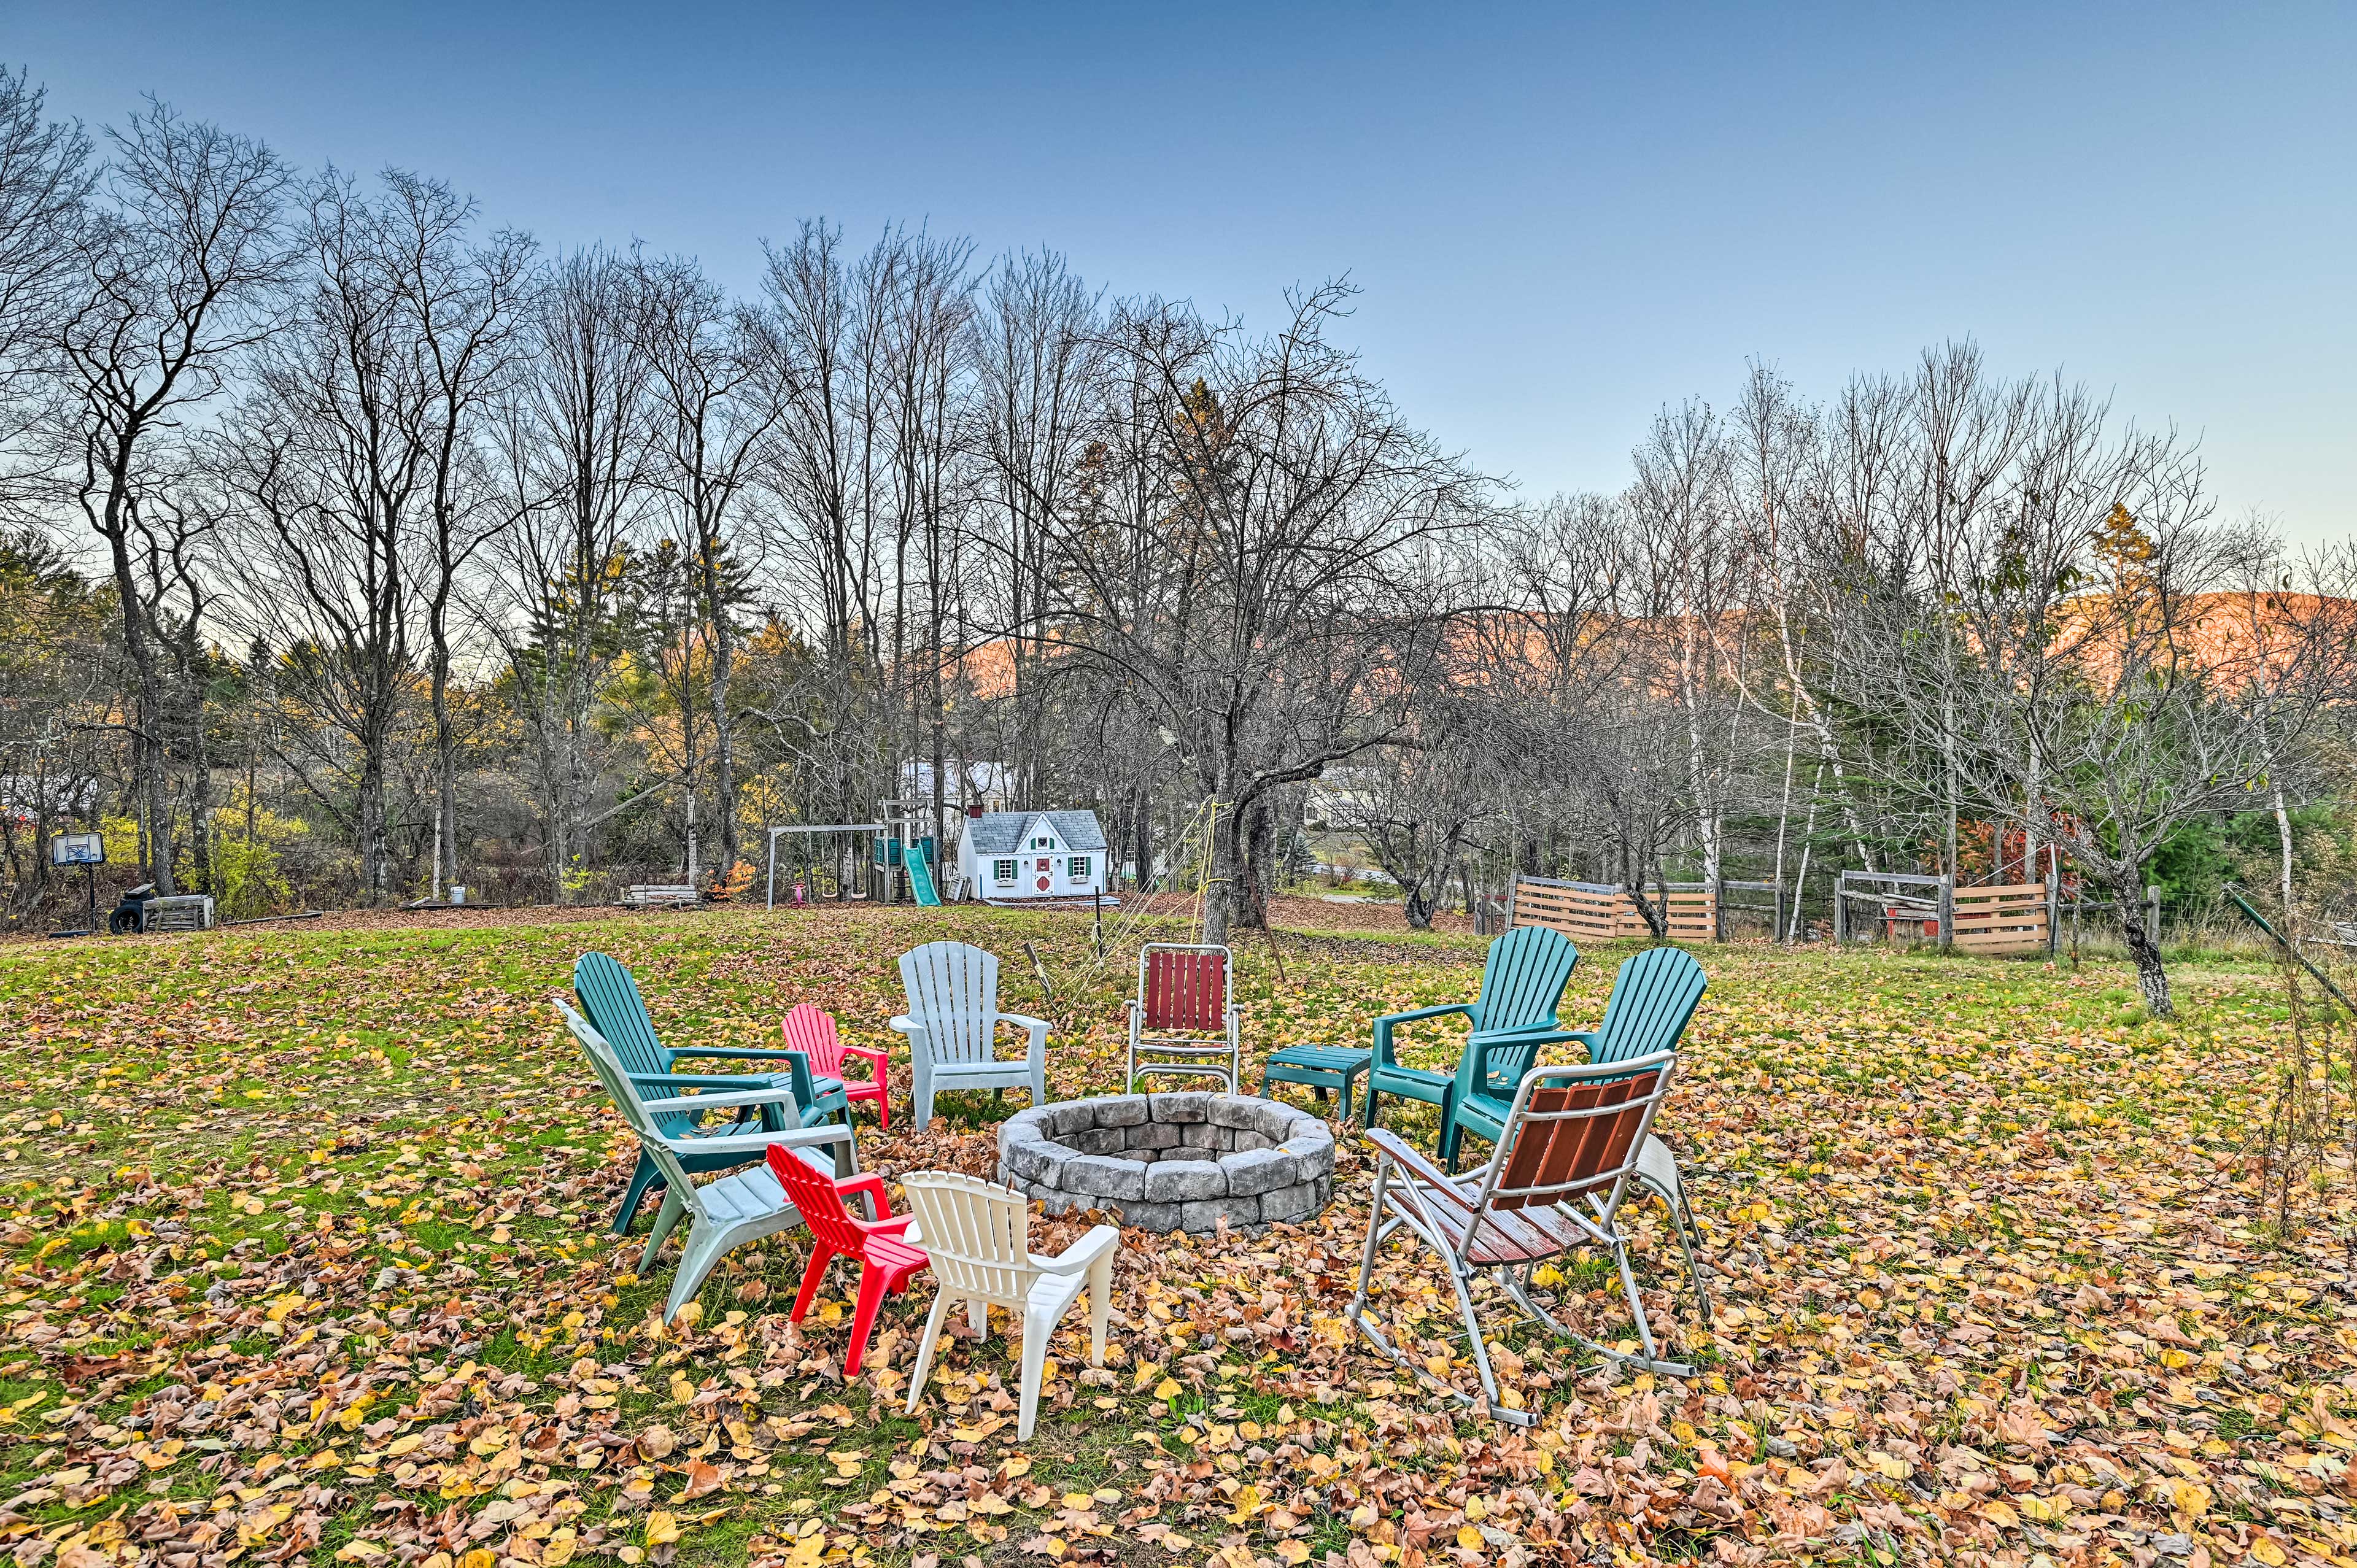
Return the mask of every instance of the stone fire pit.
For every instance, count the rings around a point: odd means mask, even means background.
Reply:
[[[1125,1224],[1159,1232],[1212,1230],[1222,1218],[1235,1230],[1305,1221],[1322,1212],[1330,1201],[1335,1157],[1334,1137],[1321,1119],[1269,1099],[1205,1091],[1165,1091],[1050,1103],[1019,1112],[1000,1126],[997,1178],[1044,1202],[1049,1214],[1078,1207],[1117,1212]]]

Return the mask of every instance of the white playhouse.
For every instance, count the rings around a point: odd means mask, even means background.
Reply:
[[[1096,815],[1089,811],[984,811],[968,816],[958,845],[958,871],[965,896],[993,902],[1083,897],[1106,890],[1107,843]]]

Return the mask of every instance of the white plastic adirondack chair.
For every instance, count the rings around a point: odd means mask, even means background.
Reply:
[[[944,941],[923,945],[900,956],[899,963],[909,1010],[889,1023],[910,1040],[916,1130],[928,1126],[935,1089],[1028,1087],[1035,1104],[1045,1102],[1044,1047],[1051,1025],[1043,1019],[999,1011],[997,1004],[998,960],[985,950],[966,944]],[[1028,1046],[1020,1061],[997,1058],[996,1032],[1002,1022],[1028,1031]]]
[[[795,1105],[791,1087],[680,1096],[649,1101],[639,1098],[610,1046],[588,1021],[561,998],[551,998],[584,1049],[601,1082],[665,1180],[663,1201],[639,1269],[643,1273],[651,1267],[665,1240],[684,1215],[691,1222],[681,1262],[662,1315],[667,1323],[696,1294],[720,1259],[737,1246],[803,1223],[775,1175],[762,1163],[695,1187],[678,1157],[683,1146],[706,1155],[741,1151],[748,1161],[760,1162],[771,1145],[786,1147],[841,1189],[862,1184],[856,1173],[856,1146],[849,1126],[831,1125],[678,1141],[661,1133],[654,1118],[671,1112],[696,1113],[771,1103]],[[825,1150],[832,1144],[849,1151],[842,1176]]]
[[[1014,1190],[956,1173],[920,1172],[903,1177],[904,1200],[916,1219],[912,1239],[923,1247],[941,1284],[924,1329],[907,1410],[915,1413],[949,1305],[959,1299],[967,1303],[969,1324],[979,1335],[987,1333],[987,1306],[995,1305],[1023,1316],[1018,1442],[1033,1436],[1048,1344],[1057,1325],[1085,1286],[1090,1295],[1091,1366],[1103,1365],[1113,1262],[1121,1235],[1117,1226],[1100,1224],[1060,1255],[1042,1259],[1028,1252],[1028,1202]]]

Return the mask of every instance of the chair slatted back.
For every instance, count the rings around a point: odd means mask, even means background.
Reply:
[[[1482,1208],[1498,1211],[1534,1210],[1562,1207],[1593,1194],[1600,1198],[1632,1176],[1648,1126],[1674,1074],[1675,1056],[1660,1053],[1624,1063],[1539,1069],[1524,1079],[1501,1135],[1501,1151],[1483,1183]]]
[[[998,1011],[996,1000],[999,963],[995,955],[981,948],[963,943],[942,941],[922,945],[902,955],[899,961],[910,1016],[924,1029],[923,1046],[933,1062],[979,1062],[992,1059]]]
[[[661,1074],[673,1070],[670,1054],[662,1045],[630,972],[607,954],[586,951],[576,962],[573,981],[582,1009],[629,1073]]]
[[[794,1151],[772,1144],[766,1152],[766,1164],[784,1189],[788,1199],[816,1240],[841,1254],[862,1255],[866,1233],[855,1224],[834,1184]]]
[[[583,1048],[597,1077],[672,1191],[679,1194],[691,1215],[699,1219],[706,1219],[705,1208],[683,1165],[665,1142],[654,1118],[645,1110],[621,1063],[602,1034],[586,1018],[560,998],[551,999]]]
[[[1022,1301],[1037,1272],[1030,1264],[1028,1248],[1028,1202],[1011,1190],[958,1172],[912,1172],[903,1178],[904,1197],[937,1276],[952,1294],[969,1293],[1004,1303]]]
[[[815,1004],[803,1002],[791,1008],[781,1024],[781,1035],[787,1049],[805,1056],[812,1072],[823,1076],[841,1077],[844,1053],[834,1016]]]
[[[1545,1027],[1554,1024],[1579,955],[1571,940],[1546,927],[1517,927],[1491,944],[1473,1021],[1474,1028],[1488,1031]]]
[[[1228,976],[1232,955],[1225,946],[1148,944],[1140,952],[1140,990],[1144,1028],[1173,1030],[1224,1030],[1228,1005]]]
[[[1656,947],[1633,955],[1620,966],[1603,1017],[1597,1029],[1592,1063],[1622,1062],[1675,1048],[1707,987],[1707,978],[1698,961],[1689,953],[1674,947]]]

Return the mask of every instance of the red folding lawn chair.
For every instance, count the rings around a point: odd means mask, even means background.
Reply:
[[[1437,1390],[1474,1403],[1384,1335],[1368,1311],[1377,1255],[1386,1241],[1403,1230],[1433,1249],[1449,1273],[1491,1417],[1523,1426],[1534,1423],[1534,1412],[1510,1405],[1499,1387],[1469,1288],[1478,1273],[1491,1273],[1523,1311],[1548,1330],[1624,1363],[1670,1375],[1692,1376],[1691,1365],[1661,1359],[1628,1256],[1628,1237],[1619,1222],[1622,1203],[1640,1178],[1638,1162],[1652,1121],[1674,1078],[1675,1054],[1663,1051],[1619,1063],[1538,1068],[1523,1077],[1491,1160],[1462,1176],[1451,1176],[1387,1129],[1365,1134],[1379,1155],[1373,1203],[1357,1291],[1345,1315],[1387,1359]],[[1642,1354],[1624,1353],[1567,1328],[1530,1296],[1535,1270],[1585,1246],[1610,1251],[1633,1317]]]
[[[1240,1012],[1231,998],[1232,955],[1225,946],[1148,943],[1140,951],[1138,994],[1128,1003],[1129,1035],[1125,1092],[1134,1091],[1139,1077],[1199,1076],[1222,1080],[1228,1093],[1237,1093],[1240,1061]]]

